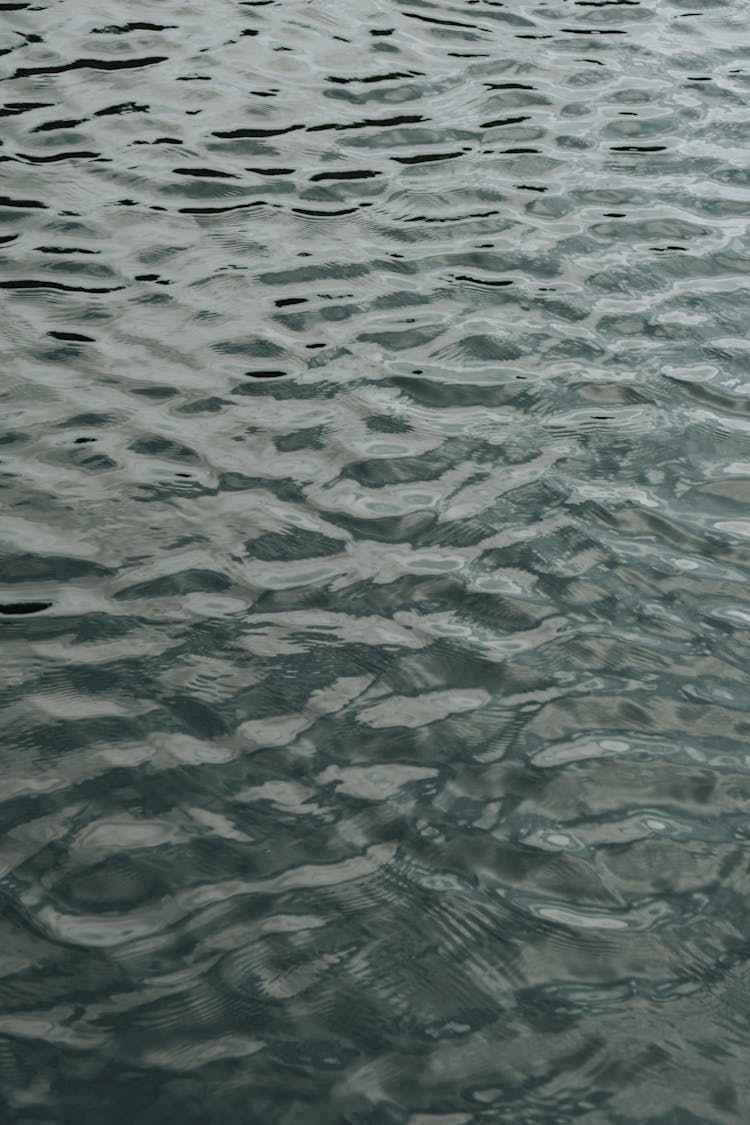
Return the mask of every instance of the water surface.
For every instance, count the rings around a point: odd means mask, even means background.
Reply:
[[[8,1125],[480,1125],[745,1123],[749,1120],[750,468],[747,7],[736,0],[471,0],[100,3],[0,3],[0,284],[2,304],[0,619],[4,659],[0,802],[0,1092]]]

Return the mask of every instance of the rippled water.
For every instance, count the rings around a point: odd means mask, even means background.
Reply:
[[[3,329],[0,603],[4,663],[0,803],[0,1085],[4,1122],[43,1125],[438,1125],[750,1122],[749,798],[750,494],[748,11],[739,0],[457,0],[390,2],[31,3],[1,3],[0,279]]]

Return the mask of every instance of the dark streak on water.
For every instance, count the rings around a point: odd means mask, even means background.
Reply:
[[[736,0],[302,2],[101,4],[2,3],[0,243],[2,318],[0,593],[4,668],[0,800],[0,1120],[37,1125],[439,1125],[750,1122],[750,672],[750,445],[747,6]]]

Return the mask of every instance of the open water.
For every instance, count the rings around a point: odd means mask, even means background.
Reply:
[[[0,582],[3,705],[0,726],[0,1116],[3,1125],[601,1125],[713,1125],[750,1122],[750,489],[749,22],[744,0],[163,0],[159,2],[0,2],[0,292],[2,320]]]

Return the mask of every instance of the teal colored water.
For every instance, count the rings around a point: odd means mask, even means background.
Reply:
[[[750,653],[749,88],[747,7],[738,0],[428,0],[105,3],[0,3],[0,485],[0,644],[0,1121],[5,1125],[745,1125],[750,1119]]]

